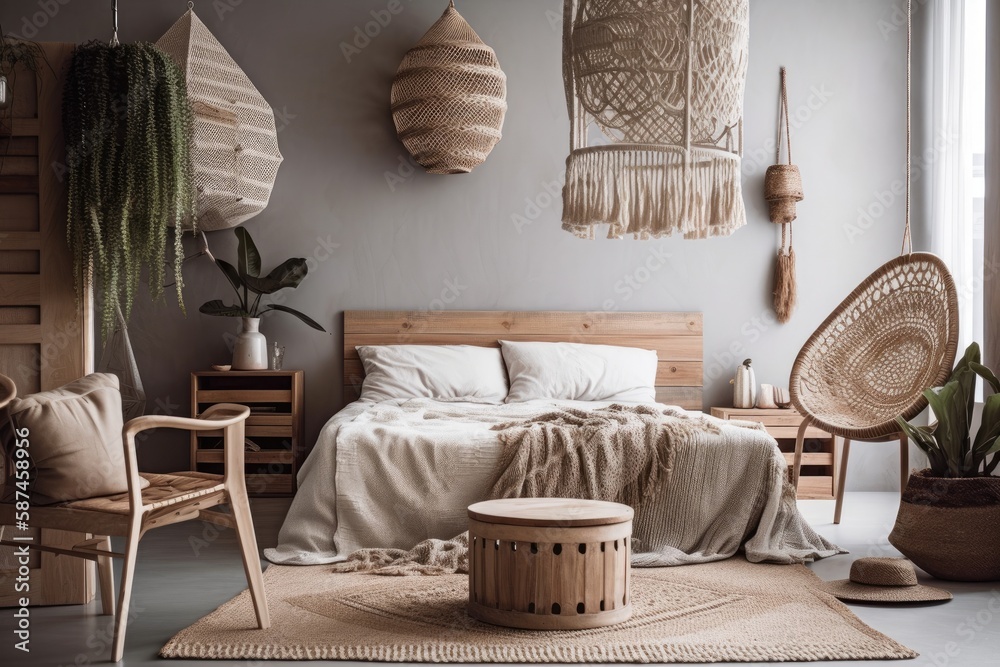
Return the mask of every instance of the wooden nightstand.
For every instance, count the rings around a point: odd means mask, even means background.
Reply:
[[[212,405],[219,403],[233,403],[247,405],[252,410],[246,426],[246,438],[260,447],[260,451],[247,450],[245,455],[247,488],[250,496],[289,496],[294,494],[296,474],[305,454],[303,392],[304,372],[300,370],[283,371],[204,371],[191,373],[191,412],[195,417]],[[222,474],[223,468],[222,431],[205,431],[191,434],[191,470]]]
[[[837,481],[839,477],[841,441],[830,434],[815,427],[810,427],[806,429],[801,476],[798,491],[798,499],[834,499]],[[803,421],[801,416],[795,409],[746,409],[713,407],[710,414],[721,419],[753,421],[762,423],[769,434],[777,440],[789,466],[790,474],[797,431]]]

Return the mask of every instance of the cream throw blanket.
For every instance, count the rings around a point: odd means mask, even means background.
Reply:
[[[669,553],[670,533],[705,529],[698,519],[699,512],[677,514],[681,525],[668,525],[656,508],[658,499],[670,496],[670,478],[677,448],[690,450],[704,434],[721,435],[721,427],[708,418],[690,416],[682,410],[660,406],[624,406],[615,404],[596,410],[561,408],[518,421],[493,425],[503,446],[489,498],[534,497],[567,497],[618,501],[638,508],[633,539],[636,565],[657,565],[659,553]],[[433,575],[468,571],[468,535],[464,533],[450,540],[427,539],[411,549],[362,549],[349,555],[347,561],[333,566],[339,572],[368,571],[385,575]],[[749,484],[744,493],[735,495],[728,511],[745,520],[762,512],[765,496]],[[837,551],[799,520],[782,523],[802,545],[820,546],[814,557]],[[780,502],[795,518],[794,496],[787,493],[790,487],[783,485]],[[745,537],[745,528],[729,534],[728,542],[737,548]],[[765,466],[774,462],[773,454],[756,447]],[[772,472],[784,476],[783,464]],[[686,518],[698,525],[683,525]]]
[[[526,420],[563,408],[593,410],[609,404],[546,400],[502,405],[436,401],[432,399],[396,399],[377,403],[357,401],[339,412],[326,424],[298,476],[298,489],[278,537],[278,546],[263,553],[272,562],[293,566],[337,563],[361,548],[397,549],[401,555],[428,538],[446,540],[468,528],[467,506],[487,497],[502,465],[503,442],[493,426]],[[706,415],[692,415],[693,432],[672,442],[672,476],[669,484],[660,484],[637,506],[633,534],[633,564],[644,566],[676,565],[714,561],[730,557],[742,547],[752,562],[792,563],[829,556],[840,552],[810,529],[796,510],[793,493],[786,481],[786,464],[774,441],[758,424],[723,421]],[[648,404],[650,408],[664,410],[664,405]]]

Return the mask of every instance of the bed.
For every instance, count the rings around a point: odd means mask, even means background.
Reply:
[[[408,549],[424,539],[451,539],[467,527],[466,506],[484,499],[496,474],[500,447],[495,424],[526,419],[552,409],[598,410],[609,406],[607,401],[532,400],[501,405],[402,397],[376,401],[358,400],[366,372],[358,353],[358,346],[413,345],[466,345],[498,348],[499,340],[586,343],[656,351],[655,400],[645,402],[668,413],[672,405],[711,427],[675,447],[671,479],[636,506],[634,566],[679,565],[727,558],[742,549],[752,561],[801,562],[842,552],[814,532],[798,513],[778,444],[756,424],[720,421],[702,414],[702,315],[688,312],[624,313],[449,311],[346,311],[344,316],[343,381],[348,404],[328,421],[299,473],[297,492],[281,531],[277,548],[264,550],[266,558],[275,563],[309,565],[341,561],[359,549],[383,548]]]

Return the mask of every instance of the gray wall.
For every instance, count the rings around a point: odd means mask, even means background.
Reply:
[[[749,224],[728,239],[583,242],[560,230],[558,186],[569,139],[561,72],[561,2],[557,0],[459,0],[458,9],[495,50],[508,77],[508,110],[503,137],[486,163],[467,176],[434,176],[410,168],[406,151],[396,138],[388,110],[389,83],[401,58],[445,8],[445,0],[400,0],[402,9],[348,60],[343,49],[389,0],[317,1],[201,0],[195,9],[278,112],[283,162],[269,208],[247,224],[269,265],[294,255],[314,258],[308,278],[285,302],[305,311],[334,332],[324,336],[283,315],[264,320],[265,335],[287,345],[287,368],[305,368],[309,442],[340,404],[340,312],[346,309],[437,309],[696,310],[705,313],[706,406],[730,404],[729,378],[741,359],[752,356],[759,381],[785,385],[796,351],[819,322],[863,277],[897,253],[902,229],[902,198],[891,192],[903,183],[904,33],[899,24],[901,0],[753,0],[746,106],[744,184]],[[185,272],[187,318],[172,304],[139,303],[130,329],[153,412],[187,412],[188,371],[227,361],[226,337],[234,323],[196,313],[203,300],[228,296],[223,278],[207,260],[192,261]],[[768,222],[761,194],[763,169],[773,161],[779,65],[788,65],[795,160],[802,169],[806,193],[795,228],[800,303],[789,325],[777,325],[770,309],[770,280],[779,230]],[[49,0],[50,18],[39,0],[3,0],[0,17],[5,29],[44,41],[81,41],[111,37],[107,0]],[[156,40],[185,9],[185,2],[120,1],[121,40]],[[849,489],[893,489],[898,468],[892,445],[856,446]],[[185,466],[186,449],[179,445],[168,452],[152,444],[143,464],[153,468]],[[211,248],[224,258],[234,251],[231,231],[212,233]],[[646,273],[646,262],[660,256],[659,269]],[[531,221],[518,229],[515,215]]]

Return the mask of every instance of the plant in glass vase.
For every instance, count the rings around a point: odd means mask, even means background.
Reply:
[[[236,370],[260,370],[268,368],[266,339],[259,331],[259,319],[262,314],[271,311],[284,312],[294,316],[312,328],[325,332],[323,327],[300,311],[278,303],[264,303],[261,298],[287,288],[296,288],[306,276],[308,269],[304,258],[291,258],[283,262],[264,276],[261,275],[262,266],[260,254],[249,232],[240,227],[234,230],[238,240],[238,256],[236,266],[216,257],[215,262],[227,279],[236,294],[238,303],[232,306],[219,299],[208,301],[199,308],[200,312],[207,315],[242,318],[241,331],[235,343],[232,368]]]

